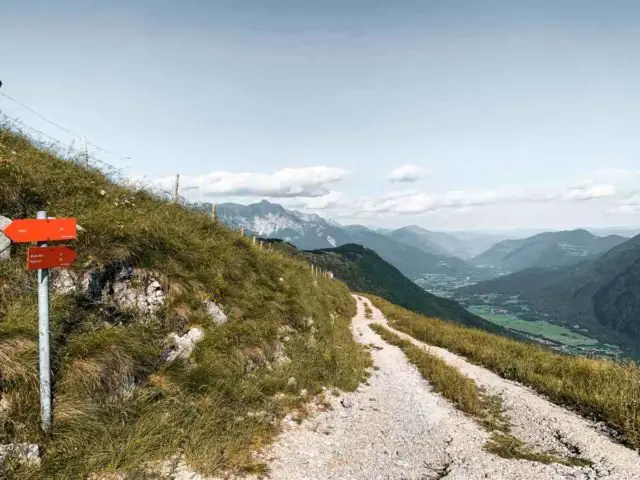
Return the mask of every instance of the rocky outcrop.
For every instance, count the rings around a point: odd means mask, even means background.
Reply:
[[[2,230],[11,223],[11,219],[0,215],[0,261],[4,260],[8,260],[10,257],[10,249],[11,243],[9,239],[2,233]]]
[[[203,331],[199,328],[196,327],[189,330],[185,335],[181,336],[174,333],[171,335],[174,343],[174,346],[165,353],[164,357],[167,362],[171,362],[177,359],[188,360],[193,352],[197,343],[199,343],[204,337]]]
[[[225,323],[229,320],[226,315],[222,309],[215,303],[209,300],[204,300],[203,304],[207,312],[213,321],[217,324],[221,324]]]
[[[0,445],[0,465],[6,460],[11,459],[15,459],[20,462],[31,463],[39,465],[40,463],[40,449],[37,444],[19,443],[12,443],[10,444]]]
[[[109,265],[98,270],[91,270],[79,276],[74,272],[64,269],[54,271],[52,278],[53,293],[58,294],[81,293],[93,300],[113,304],[123,310],[134,310],[143,315],[155,315],[165,302],[166,298],[165,289],[155,274],[144,270],[134,270],[131,266],[121,265]]]

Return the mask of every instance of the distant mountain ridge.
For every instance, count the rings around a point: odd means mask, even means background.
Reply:
[[[376,251],[380,256],[400,270],[406,276],[413,277],[427,273],[459,274],[464,275],[476,269],[475,265],[456,257],[439,253],[431,253],[415,246],[397,240],[390,236],[360,225],[340,226],[317,215],[309,215],[286,209],[280,205],[264,201],[247,206],[230,203],[224,203],[216,206],[217,217],[226,224],[234,228],[244,228],[246,233],[256,236],[278,238],[288,242],[303,250],[330,248],[350,243],[363,245]]]
[[[453,233],[431,231],[415,225],[411,225],[394,230],[388,233],[388,236],[402,242],[417,247],[429,253],[442,255],[453,256],[467,260],[487,249],[486,248],[486,242],[481,241],[487,238],[495,238],[492,244],[500,240],[495,236],[484,235],[478,234],[474,237],[469,235],[465,240],[464,235]]]
[[[511,271],[517,271],[529,268],[539,268],[577,264],[590,257],[594,257],[605,252],[627,240],[624,236],[612,235],[601,237],[596,236],[584,229],[555,232],[545,232],[527,238],[514,240],[506,240],[499,242],[483,253],[474,258],[473,262],[479,266],[489,266]]]

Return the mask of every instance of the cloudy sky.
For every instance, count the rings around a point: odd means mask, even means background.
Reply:
[[[79,1],[3,1],[0,16],[1,91],[88,140],[91,152],[134,178],[141,176],[168,187],[179,171],[183,195],[194,200],[250,202],[264,198],[344,221],[391,227],[412,223],[439,229],[561,228],[584,226],[640,226],[640,2],[579,0],[471,0],[431,1],[343,0]],[[0,110],[66,144],[81,144],[71,133],[60,130],[1,95]]]

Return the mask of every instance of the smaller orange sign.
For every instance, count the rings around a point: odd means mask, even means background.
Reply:
[[[27,270],[32,270],[54,268],[59,268],[70,267],[76,259],[77,255],[71,248],[64,246],[55,246],[53,247],[32,247],[28,248],[27,257]]]

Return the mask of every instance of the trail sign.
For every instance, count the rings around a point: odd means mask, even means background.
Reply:
[[[77,238],[77,227],[76,220],[72,218],[56,218],[54,219],[28,219],[14,220],[5,228],[3,233],[11,240],[16,243],[43,242],[61,240],[72,240]]]
[[[27,270],[31,270],[66,267],[70,267],[77,257],[76,253],[71,249],[65,246],[54,246],[50,247],[32,247],[28,248],[27,257]]]
[[[76,253],[67,246],[48,246],[46,242],[62,240],[72,240],[77,238],[77,229],[76,218],[55,218],[49,219],[46,211],[38,211],[36,219],[25,219],[13,220],[2,232],[12,241],[16,243],[38,242],[38,246],[28,248],[27,257],[27,270],[37,270],[38,286],[38,324],[40,399],[42,429],[46,432],[50,431],[52,421],[51,408],[51,388],[49,306],[49,268],[70,267],[76,258]]]

